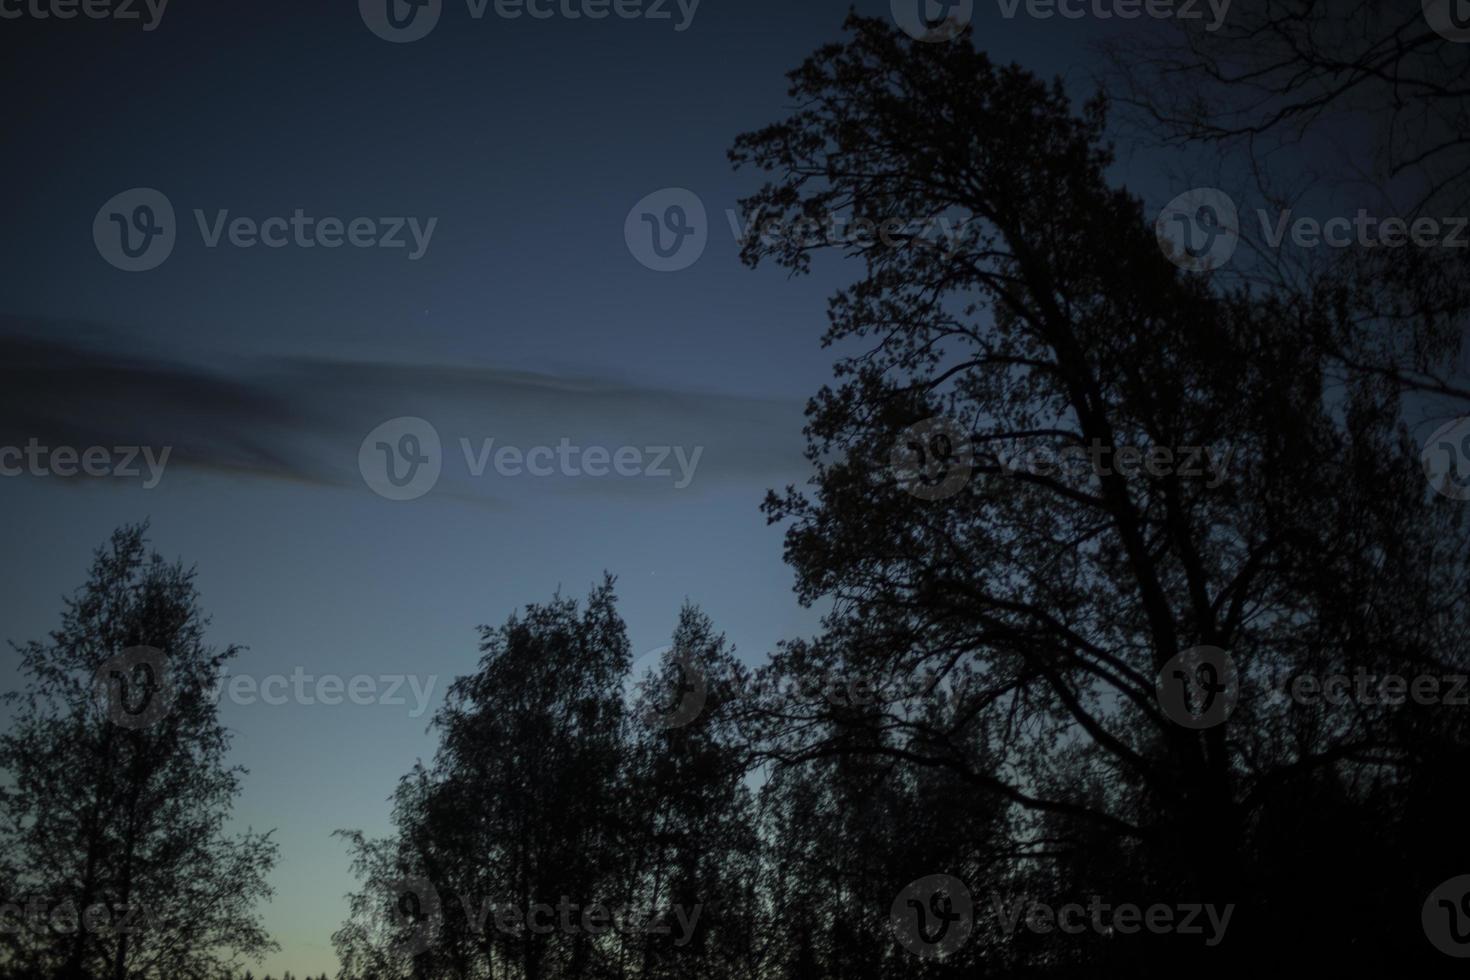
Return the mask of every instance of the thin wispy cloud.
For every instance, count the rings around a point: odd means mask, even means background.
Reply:
[[[778,484],[801,479],[800,402],[640,385],[602,378],[552,375],[473,365],[399,364],[367,360],[240,356],[197,352],[186,357],[151,350],[130,331],[95,325],[0,316],[0,445],[23,446],[33,439],[47,446],[171,446],[170,465],[328,486],[362,486],[356,460],[363,438],[384,420],[410,415],[430,421],[442,436],[447,493],[482,498],[495,492],[488,486],[472,487],[469,460],[508,446],[523,450],[566,442],[583,447],[702,446],[698,486],[754,480]],[[640,488],[634,482],[612,478],[550,481],[579,493],[625,494]]]

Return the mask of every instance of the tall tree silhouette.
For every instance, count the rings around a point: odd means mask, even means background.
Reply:
[[[720,733],[700,735],[646,724],[677,692],[652,683],[634,697],[627,684],[632,660],[610,578],[580,605],[564,597],[530,607],[498,628],[483,627],[479,670],[456,681],[434,724],[441,742],[432,766],[420,766],[402,780],[394,799],[395,836],[382,841],[346,832],[364,889],[352,898],[353,918],[334,936],[346,977],[625,977],[682,976],[698,958],[701,967],[738,958],[749,937],[734,913],[716,928],[703,919],[703,905],[741,909],[741,880],[712,856],[737,851],[749,834],[739,765],[723,757],[735,750]],[[721,691],[732,665],[706,620],[687,610],[661,675],[674,671],[673,657]],[[601,913],[589,928],[583,909],[629,909],[635,926],[652,916],[652,928],[614,928]],[[538,905],[558,909],[555,925],[527,928],[528,913]],[[672,720],[682,727],[704,709],[695,712]],[[510,909],[512,926],[502,926],[501,909]],[[672,912],[684,910],[687,930]]]
[[[1332,910],[1338,930],[1375,939],[1340,954],[1345,965],[1423,955],[1382,923],[1382,902],[1411,918],[1429,885],[1453,872],[1463,844],[1406,874],[1381,868],[1402,839],[1400,797],[1429,778],[1416,729],[1433,729],[1458,759],[1465,747],[1450,709],[1407,704],[1299,705],[1281,687],[1300,673],[1440,674],[1465,670],[1465,533],[1461,505],[1431,494],[1400,420],[1399,388],[1371,370],[1338,373],[1298,311],[1276,298],[1217,290],[1166,261],[1138,198],[1109,185],[1102,99],[1075,113],[1062,92],[1014,66],[997,66],[969,44],[914,44],[882,21],[852,17],[850,42],[823,48],[791,75],[792,115],[737,140],[731,158],[775,175],[746,205],[749,225],[805,230],[747,240],[744,257],[805,271],[815,250],[834,247],[862,260],[865,276],[833,298],[826,342],[843,349],[838,386],[822,390],[808,408],[812,493],[791,489],[766,501],[771,520],[789,522],[786,547],[803,600],[833,600],[822,642],[788,647],[775,669],[885,677],[935,674],[961,683],[953,714],[919,714],[897,703],[864,715],[816,702],[805,719],[773,714],[766,752],[787,764],[854,751],[945,770],[1012,808],[1021,840],[1068,840],[1041,877],[1134,890],[1154,901],[1239,902],[1238,929],[1249,937],[1211,951],[1117,942],[1119,970],[1234,969],[1275,937],[1284,881],[1268,850],[1318,831],[1292,817],[1306,795],[1347,805],[1360,823],[1327,809],[1314,822],[1339,842],[1371,825],[1397,842],[1375,854],[1373,901]],[[1229,720],[1198,729],[1181,724],[1164,709],[1157,683],[1200,646],[1227,651],[1235,667]],[[888,235],[831,237],[831,214],[845,213]],[[944,219],[965,236],[936,242],[918,233]],[[1107,847],[1119,860],[1087,864],[1085,848]],[[1195,476],[1186,457],[1218,468]]]
[[[253,904],[271,893],[265,881],[277,851],[268,834],[227,834],[223,828],[245,770],[226,764],[230,738],[208,693],[222,666],[239,654],[238,646],[215,650],[204,643],[208,621],[200,608],[192,570],[148,552],[145,525],[115,531],[109,544],[96,552],[88,581],[66,604],[59,628],[48,639],[17,647],[25,688],[5,695],[15,719],[0,739],[0,767],[11,779],[0,791],[0,848],[7,865],[0,902],[27,910],[22,928],[7,931],[9,976],[71,980],[225,976],[240,956],[256,957],[274,948],[255,916]]]
[[[746,976],[757,958],[759,843],[751,788],[745,784],[747,753],[740,725],[748,676],[708,617],[691,605],[684,606],[669,646],[647,677],[637,677],[627,758],[630,797],[636,822],[624,843],[629,863],[622,872],[628,904],[700,910],[694,933],[684,944],[671,945],[660,936],[650,936],[641,946],[634,976],[679,978],[694,973],[710,979]]]

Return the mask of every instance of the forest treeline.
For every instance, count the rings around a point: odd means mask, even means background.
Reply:
[[[1263,200],[1282,201],[1263,147],[1350,120],[1382,153],[1358,164],[1407,193],[1404,216],[1466,213],[1465,53],[1423,25],[1419,5],[1240,0],[1225,31],[1117,54],[1116,97],[1074,106],[1062,89],[963,43],[916,43],[887,22],[852,16],[845,41],[822,48],[791,75],[789,116],[736,140],[731,161],[769,179],[745,205],[747,223],[812,232],[748,238],[743,258],[804,272],[819,249],[843,252],[862,275],[832,300],[827,334],[838,372],[807,409],[811,482],[767,497],[802,602],[830,604],[820,635],[793,639],[751,667],[695,605],[685,606],[656,670],[638,678],[611,577],[581,599],[559,594],[479,631],[479,662],[455,681],[433,723],[439,749],[397,784],[388,838],[341,831],[359,886],[334,941],[344,980],[408,978],[752,980],[1233,976],[1263,966],[1345,976],[1449,976],[1470,942],[1470,856],[1457,780],[1470,763],[1470,711],[1451,695],[1470,670],[1466,494],[1425,453],[1470,467],[1470,443],[1424,443],[1413,424],[1425,414],[1465,414],[1466,250],[1419,248],[1252,254],[1243,223],[1239,264],[1202,272],[1171,252],[1139,196],[1117,185],[1107,112],[1120,111],[1155,138],[1240,161]],[[234,653],[206,649],[188,572],[144,557],[141,527],[120,530],[51,641],[22,649],[29,692],[12,698],[19,722],[0,741],[0,768],[17,775],[0,796],[6,903],[33,893],[156,905],[163,925],[128,935],[10,931],[0,935],[11,977],[221,977],[270,947],[252,915],[274,855],[268,835],[225,836],[218,816],[239,784],[223,760],[228,740],[190,682]],[[172,710],[146,728],[109,723],[84,683],[109,656],[141,644],[170,651]],[[836,212],[895,230],[951,217],[966,224],[965,246],[820,237]],[[1203,479],[1170,461],[1229,448],[1226,478]],[[1049,465],[1017,468],[1016,453],[1040,449]],[[157,693],[162,670],[144,670],[143,695]]]

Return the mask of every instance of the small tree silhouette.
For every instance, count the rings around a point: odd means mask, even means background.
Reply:
[[[204,642],[207,619],[199,607],[193,571],[147,551],[146,525],[122,527],[95,556],[88,581],[67,603],[58,628],[48,640],[17,647],[25,689],[4,696],[15,717],[0,739],[0,767],[14,779],[0,793],[0,847],[10,864],[0,898],[22,906],[34,899],[49,909],[93,910],[92,926],[71,929],[23,928],[9,936],[10,958],[18,975],[128,979],[148,970],[171,976],[218,974],[237,956],[254,957],[274,948],[253,913],[253,903],[271,893],[265,881],[277,853],[267,834],[226,835],[221,827],[244,771],[225,762],[230,742],[207,688],[238,649],[210,650]],[[163,657],[140,670],[118,655],[148,647]]]

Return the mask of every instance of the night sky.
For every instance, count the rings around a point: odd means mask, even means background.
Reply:
[[[833,352],[820,347],[827,296],[857,271],[832,258],[805,279],[742,267],[727,214],[761,177],[731,170],[725,153],[736,134],[777,120],[787,108],[785,73],[819,45],[839,39],[847,5],[767,0],[703,0],[690,18],[671,0],[668,19],[507,19],[447,0],[432,33],[409,44],[375,37],[354,2],[175,2],[151,30],[138,21],[21,17],[0,22],[6,97],[0,327],[0,445],[172,447],[162,477],[0,476],[6,639],[43,638],[114,526],[149,518],[157,550],[196,564],[213,643],[247,645],[234,671],[254,675],[413,675],[428,694],[421,714],[406,684],[401,705],[223,704],[222,717],[236,735],[232,758],[250,769],[235,817],[241,827],[274,828],[282,850],[264,923],[282,947],[265,971],[335,972],[330,936],[343,920],[352,879],[335,828],[387,831],[387,798],[401,773],[434,750],[426,725],[450,680],[476,663],[476,629],[559,590],[581,597],[605,570],[614,573],[636,653],[665,645],[684,599],[700,604],[752,664],[783,640],[813,633],[820,613],[796,604],[779,534],[758,511],[765,489],[803,481],[801,408],[830,375]],[[995,1],[975,5],[975,44],[1089,95],[1099,66],[1092,44],[1119,26],[1092,21],[1007,19]],[[591,475],[472,474],[460,440],[480,449],[570,446],[667,450],[669,475]],[[423,418],[442,442],[439,481],[411,501],[375,493],[358,465],[364,439],[382,422]],[[92,234],[112,198],[137,187],[157,189],[174,209],[174,250],[150,271],[126,272],[105,260]],[[705,210],[706,249],[690,267],[662,273],[638,261],[624,235],[638,201],[667,217],[668,187],[689,190]],[[295,215],[314,220],[402,222],[405,247],[238,247],[226,222]],[[674,447],[690,464],[702,450],[682,487]],[[418,250],[407,219],[432,232]],[[857,9],[890,17],[887,0]],[[0,682],[15,683],[13,655]]]

